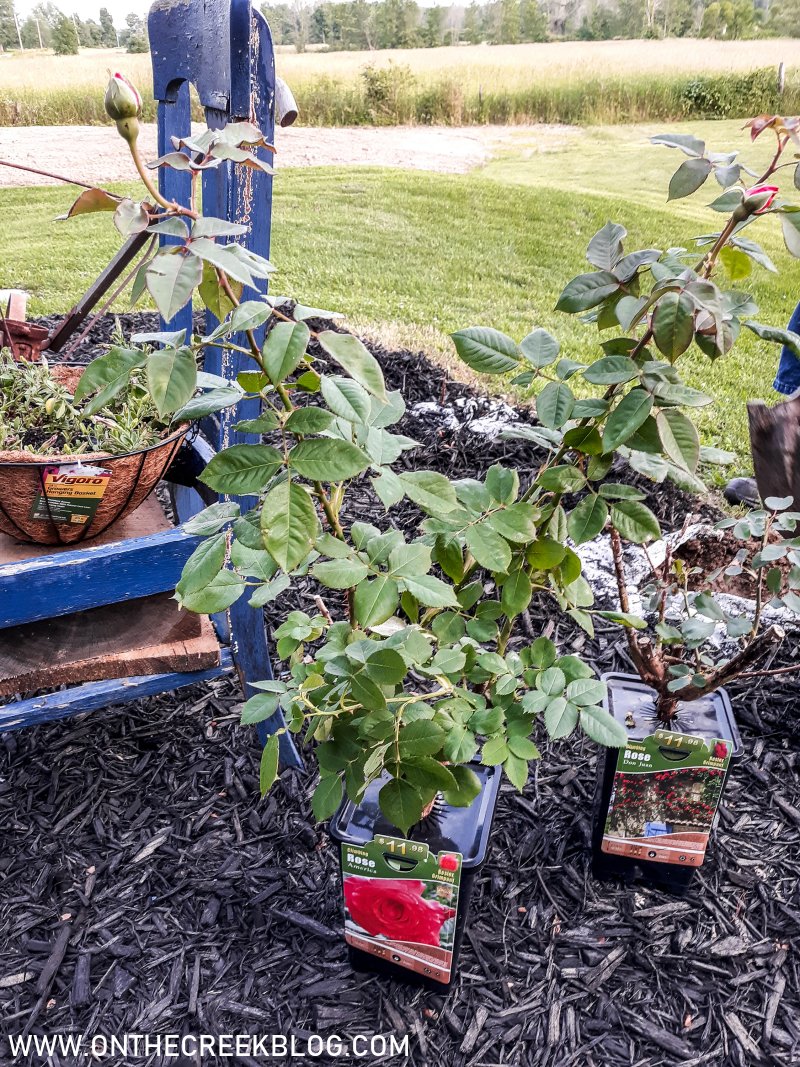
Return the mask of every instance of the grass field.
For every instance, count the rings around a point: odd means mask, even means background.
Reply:
[[[668,178],[681,157],[646,142],[656,127],[579,130],[561,151],[529,155],[519,149],[469,175],[449,176],[368,169],[348,170],[345,175],[325,168],[282,172],[276,181],[273,259],[279,270],[272,288],[345,313],[355,325],[379,333],[391,343],[413,345],[440,356],[450,353],[449,331],[471,324],[495,325],[519,338],[539,324],[561,338],[564,355],[591,359],[596,354],[594,329],[552,310],[564,282],[585,268],[584,247],[593,233],[609,219],[625,222],[630,232],[629,247],[669,247],[711,228],[712,214],[703,208],[716,194],[715,186],[669,208],[664,201]],[[54,188],[5,190],[0,200],[0,286],[21,286],[33,292],[33,314],[66,309],[88,284],[119,243],[106,215],[58,224],[51,220],[69,204],[70,192]],[[739,452],[746,465],[746,399],[770,396],[778,349],[747,334],[729,358],[715,363],[698,354],[687,360],[688,381],[721,397],[717,405],[700,415],[706,439]],[[785,252],[775,220],[764,220],[758,238],[780,268],[779,276],[759,271],[746,283],[760,303],[762,321],[784,326],[800,296],[800,263]],[[692,124],[715,150],[743,144],[737,123]],[[757,144],[745,157],[758,165],[770,146]]]
[[[779,107],[776,73],[780,60],[788,66],[783,110],[789,114],[800,108],[800,39],[728,42],[684,39],[661,41],[564,42],[499,46],[471,46],[367,52],[279,52],[276,67],[296,92],[303,122],[312,125],[333,125],[419,122],[452,124],[529,121],[607,123],[686,117],[726,117]],[[102,122],[102,91],[109,68],[119,69],[137,82],[145,96],[147,118],[153,114],[149,55],[129,55],[117,50],[86,50],[77,58],[29,52],[0,58],[0,125],[48,125]],[[368,85],[361,73],[369,65],[388,72]]]

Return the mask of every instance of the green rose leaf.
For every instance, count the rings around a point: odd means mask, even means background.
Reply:
[[[568,531],[575,544],[579,545],[592,540],[604,529],[608,516],[608,508],[606,503],[599,495],[589,494],[581,500],[568,517]]]
[[[635,544],[643,544],[649,541],[658,539],[661,535],[660,527],[657,519],[650,509],[638,501],[630,500],[620,500],[612,505],[611,512],[611,522],[623,538]]]
[[[512,618],[522,613],[529,605],[532,595],[531,581],[527,573],[523,569],[511,572],[502,586],[501,604],[504,612],[508,618]]]
[[[535,367],[540,369],[551,365],[557,359],[560,348],[559,342],[545,329],[537,328],[524,338],[519,346],[525,358]]]
[[[323,376],[320,381],[322,395],[330,411],[349,422],[359,425],[364,425],[368,421],[371,409],[371,403],[369,395],[365,389],[357,382],[352,379],[341,376]]]
[[[382,575],[372,579],[367,579],[361,582],[355,590],[354,603],[356,618],[361,627],[369,627],[379,625],[392,616],[397,607],[399,600],[399,590],[396,582],[387,575]]]
[[[529,768],[527,760],[521,758],[510,752],[503,765],[506,775],[515,787],[521,792],[524,788],[527,781]]]
[[[653,406],[653,397],[643,389],[636,387],[626,394],[620,402],[609,415],[605,425],[603,437],[603,446],[604,452],[612,452],[627,441],[646,420]]]
[[[418,471],[404,472],[399,475],[399,479],[406,496],[425,510],[437,513],[446,513],[457,508],[458,503],[453,485],[445,476],[433,471]]]
[[[283,463],[282,456],[275,448],[265,445],[240,444],[231,446],[213,457],[198,478],[217,492],[232,495],[258,494]]]
[[[457,765],[449,768],[456,782],[455,787],[449,787],[443,791],[444,801],[454,807],[468,807],[481,792],[481,784],[479,778],[469,766]]]
[[[378,797],[379,805],[382,813],[390,823],[400,829],[403,834],[407,834],[410,828],[420,820],[424,805],[422,797],[412,785],[402,779],[392,779],[381,788]]]
[[[378,362],[359,339],[349,334],[333,332],[329,330],[319,334],[318,339],[326,353],[342,367],[357,382],[370,393],[384,402],[388,403],[383,374]]]
[[[563,697],[559,696],[552,700],[547,706],[544,714],[545,726],[550,737],[555,740],[568,736],[574,729],[577,724],[579,716],[579,709],[573,704]]]
[[[636,378],[640,372],[639,367],[629,357],[621,355],[611,355],[599,359],[584,370],[583,376],[589,383],[602,385],[617,384],[623,384]]]
[[[512,559],[511,549],[505,539],[498,534],[484,522],[467,527],[465,538],[469,550],[479,565],[489,570],[503,573],[507,571]]]
[[[148,358],[146,366],[148,384],[152,398],[161,417],[171,414],[187,404],[196,387],[197,377],[197,368],[193,352],[188,346],[176,349],[167,348],[152,353]]]
[[[401,761],[407,758],[422,756],[432,756],[440,750],[445,736],[443,728],[433,721],[421,719],[412,722],[400,728],[398,740],[398,749]]]
[[[622,244],[628,233],[623,226],[609,221],[590,240],[587,251],[587,258],[591,264],[604,271],[611,271],[622,255]]]
[[[269,332],[263,351],[264,367],[271,381],[275,384],[283,382],[296,368],[304,358],[310,337],[310,331],[304,322],[293,323],[277,322]]]
[[[279,753],[279,734],[271,734],[263,748],[260,764],[259,781],[261,797],[265,796],[278,777]]]
[[[694,334],[695,303],[687,293],[669,291],[658,300],[653,316],[653,331],[656,344],[660,352],[672,363],[690,347]]]
[[[184,565],[181,576],[176,587],[176,592],[181,599],[187,593],[195,592],[207,586],[222,568],[225,562],[227,549],[227,541],[225,533],[221,533],[202,541],[190,556]]]
[[[627,730],[602,707],[584,707],[580,713],[580,724],[584,732],[591,738],[604,746],[613,747],[623,747],[627,742]]]
[[[317,580],[328,588],[339,590],[351,588],[359,584],[368,574],[368,569],[367,565],[358,560],[344,559],[314,564],[311,572]]]
[[[197,590],[178,596],[181,606],[190,611],[200,614],[213,614],[224,611],[240,597],[244,591],[245,585],[238,576],[231,571],[223,569],[214,577],[210,583]]]
[[[519,348],[513,339],[497,330],[486,327],[471,327],[452,334],[457,352],[462,361],[477,372],[491,374],[502,374],[517,368],[519,361]]]
[[[320,433],[328,429],[334,421],[334,417],[329,411],[315,407],[307,407],[294,410],[286,420],[285,428],[295,434],[313,434]]]
[[[319,525],[314,505],[308,493],[297,483],[288,480],[276,486],[265,497],[261,513],[261,528],[265,546],[280,568],[287,572],[295,568],[306,558],[313,547],[319,531]]]
[[[656,417],[660,437],[665,454],[677,464],[692,473],[696,470],[700,455],[700,443],[698,431],[692,422],[685,414],[674,408],[667,408],[659,411]]]
[[[201,261],[193,256],[185,256],[178,253],[173,254],[163,253],[156,256],[149,264],[146,271],[147,288],[164,320],[171,320],[189,301],[195,288],[201,283],[203,270]]]
[[[669,184],[668,201],[683,198],[689,196],[702,186],[713,169],[711,162],[704,158],[691,158],[684,161],[673,175]]]
[[[554,310],[562,311],[572,314],[588,310],[597,306],[618,289],[620,282],[610,271],[602,270],[580,275],[570,281],[562,292]]]
[[[237,502],[221,501],[211,505],[184,522],[182,528],[187,534],[205,536],[215,533],[229,522],[237,518],[240,513],[240,506]]]
[[[403,580],[406,590],[421,604],[427,607],[439,608],[450,607],[458,607],[459,603],[451,586],[432,575],[423,575],[415,577],[406,576]]]
[[[317,822],[325,821],[334,815],[342,800],[343,792],[341,778],[337,775],[325,775],[321,779],[314,792],[312,799],[312,812]]]
[[[362,450],[352,443],[343,440],[323,438],[315,438],[301,441],[289,453],[289,463],[298,473],[312,481],[334,482],[349,479],[364,471],[370,464],[370,459]]]
[[[536,402],[536,411],[540,422],[545,426],[551,429],[560,429],[569,418],[575,403],[575,398],[570,388],[564,382],[549,382],[538,396]]]

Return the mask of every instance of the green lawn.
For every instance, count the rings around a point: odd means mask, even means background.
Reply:
[[[713,180],[691,200],[670,206],[665,203],[667,180],[683,156],[646,143],[651,128],[629,127],[579,131],[559,151],[537,154],[521,136],[520,144],[484,169],[462,177],[370,169],[286,170],[276,180],[273,259],[279,270],[272,289],[301,297],[305,302],[346,312],[357,325],[377,328],[440,353],[448,351],[447,332],[471,324],[493,325],[519,338],[538,324],[560,336],[565,354],[586,359],[596,352],[594,329],[552,310],[563,283],[585,267],[584,250],[590,236],[609,219],[625,223],[630,231],[629,247],[671,247],[712,228],[721,217],[703,208],[720,190]],[[119,244],[108,215],[54,223],[53,218],[69,205],[71,193],[61,188],[3,190],[0,201],[0,286],[23,286],[33,293],[32,314],[66,310]],[[701,415],[706,440],[746,455],[746,399],[770,396],[778,349],[747,335],[728,358],[713,364],[700,354],[686,360],[688,382],[720,396],[718,404]],[[758,225],[758,238],[780,268],[779,276],[760,270],[749,280],[765,321],[784,326],[800,295],[800,264],[785,251],[774,219]],[[717,149],[744,144],[736,123],[692,124]],[[768,144],[755,154],[757,163],[767,152]]]

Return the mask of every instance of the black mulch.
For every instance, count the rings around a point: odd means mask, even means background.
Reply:
[[[491,1065],[788,1065],[800,1062],[800,890],[800,786],[798,782],[798,681],[788,679],[737,686],[734,700],[748,754],[733,776],[707,862],[686,899],[594,881],[587,857],[596,750],[586,739],[548,745],[524,796],[504,785],[490,855],[480,878],[457,987],[448,997],[350,971],[343,948],[336,854],[323,828],[313,825],[308,799],[314,776],[287,770],[268,799],[257,799],[258,750],[252,732],[236,725],[240,692],[227,681],[0,738],[0,1033],[195,1033],[376,1034],[410,1035],[409,1064],[487,1067]],[[425,445],[412,461],[458,476],[480,474],[497,459],[517,466],[523,479],[538,457],[526,442],[491,440],[462,429],[443,432],[428,420],[406,417],[401,429]],[[378,351],[391,387],[401,388],[408,403],[464,399],[475,418],[491,406],[416,354]],[[563,650],[586,654],[598,670],[629,669],[618,629],[608,626],[592,640],[561,622],[553,631]],[[650,487],[650,503],[670,528],[698,503],[670,487]],[[534,604],[528,618],[530,634],[541,633],[552,612]],[[358,501],[358,515],[386,522],[366,491]],[[313,611],[312,589],[301,589],[292,603]],[[415,516],[400,509],[392,518],[407,527]],[[156,1057],[105,1062],[167,1063]],[[0,1039],[0,1065],[13,1062]],[[792,661],[794,641],[775,663]],[[240,1057],[220,1062],[268,1063]]]

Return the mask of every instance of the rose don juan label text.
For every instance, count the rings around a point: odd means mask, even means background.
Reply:
[[[731,742],[658,730],[641,740],[630,740],[619,752],[602,845],[602,852],[646,861],[697,867],[702,865],[730,759]]]

